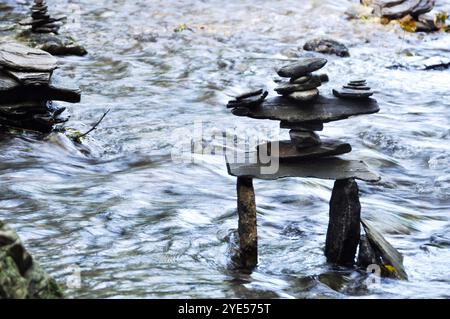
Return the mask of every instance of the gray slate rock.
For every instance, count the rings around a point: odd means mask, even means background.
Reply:
[[[333,89],[333,95],[339,98],[354,99],[367,99],[374,94],[374,92],[370,90],[368,91],[364,90],[346,89]]]
[[[371,89],[371,88],[366,86],[352,85],[347,85],[343,86],[344,89],[355,90],[362,90],[367,91]]]
[[[309,41],[304,44],[303,49],[307,51],[313,51],[325,54],[331,54],[336,55],[342,57],[349,57],[350,55],[348,48],[343,44],[335,40],[329,39],[322,39],[314,39]]]
[[[264,101],[268,94],[267,90],[266,92],[261,90],[262,94],[254,95],[250,95],[246,94],[246,96],[242,97],[242,96],[238,99],[229,101],[227,105],[227,108],[251,108],[259,105]]]
[[[321,58],[304,58],[295,63],[290,64],[285,66],[281,68],[277,71],[278,75],[282,77],[297,78],[308,74],[324,67],[328,60]]]
[[[331,180],[354,178],[370,182],[376,182],[381,179],[378,175],[370,171],[365,163],[361,161],[350,160],[346,160],[334,157],[326,158],[318,158],[313,161],[307,161],[303,160],[280,162],[278,169],[274,172],[270,169],[270,164],[263,164],[259,162],[257,152],[247,153],[246,163],[235,163],[227,159],[227,168],[229,175],[236,176],[243,176],[268,180],[274,180],[287,177],[294,177],[315,178]]]
[[[262,154],[278,158],[282,161],[292,161],[314,159],[335,156],[351,152],[351,148],[350,144],[334,140],[324,140],[321,144],[308,147],[299,148],[297,144],[292,141],[278,141],[278,151],[273,145],[274,142],[270,142],[262,144],[257,147],[258,152],[262,150]]]
[[[17,43],[4,43],[0,45],[0,66],[9,69],[20,71],[27,71],[32,72],[36,71],[41,72],[51,72],[57,68],[57,59],[45,51],[28,47]]]
[[[280,96],[266,99],[263,103],[256,107],[250,108],[237,108],[232,111],[233,114],[239,116],[247,116],[252,118],[278,120],[288,122],[294,122],[300,124],[304,122],[323,122],[323,123],[345,119],[351,116],[375,113],[379,111],[378,103],[373,99],[360,100],[328,98],[321,96],[307,107],[298,107],[298,102],[285,97]]]
[[[2,70],[10,76],[24,85],[47,85],[49,84],[52,73],[50,72],[27,72],[17,71],[6,69]]]

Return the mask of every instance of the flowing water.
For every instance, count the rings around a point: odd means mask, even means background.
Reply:
[[[72,279],[77,269],[81,272],[81,287],[69,285],[68,297],[118,298],[123,297],[196,297],[367,298],[450,297],[449,263],[450,259],[450,109],[450,70],[420,70],[420,59],[436,56],[450,57],[450,34],[406,34],[397,26],[383,26],[373,22],[347,19],[345,12],[356,0],[284,1],[242,0],[214,1],[104,0],[56,1],[48,0],[51,12],[71,14],[63,32],[71,32],[91,53],[85,57],[63,57],[59,72],[82,88],[83,96],[81,104],[66,105],[72,116],[67,126],[85,131],[110,107],[111,113],[80,147],[60,132],[44,136],[28,133],[3,133],[0,139],[0,218],[13,226],[46,270],[64,285]],[[234,131],[242,137],[276,131],[279,123],[234,117],[224,106],[231,96],[251,88],[265,86],[272,90],[276,67],[305,54],[299,49],[306,40],[324,35],[345,42],[350,48],[351,58],[330,57],[325,70],[331,81],[320,88],[321,94],[330,95],[332,89],[353,78],[367,78],[381,107],[380,113],[327,124],[321,136],[343,139],[353,144],[353,152],[346,157],[363,159],[383,177],[378,184],[359,183],[363,216],[372,222],[403,255],[409,281],[385,280],[368,286],[360,272],[347,269],[336,269],[327,264],[323,254],[332,181],[292,178],[275,181],[255,181],[258,211],[260,259],[257,269],[251,275],[230,270],[230,252],[237,228],[235,178],[228,176],[223,155],[204,156],[193,162],[172,161],[171,154],[176,145],[189,140],[195,122],[202,121],[203,128],[216,133]],[[0,28],[3,39],[16,33],[7,26],[26,15],[31,1],[0,1]],[[450,1],[437,1],[443,9],[450,10]]]

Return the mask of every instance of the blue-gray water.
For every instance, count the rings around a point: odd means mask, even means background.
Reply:
[[[5,134],[0,137],[0,218],[15,227],[28,247],[48,272],[64,285],[76,264],[82,270],[82,287],[67,289],[69,297],[119,298],[124,297],[222,297],[345,298],[351,296],[366,298],[450,297],[449,265],[450,257],[450,109],[450,70],[423,71],[412,65],[419,57],[450,57],[450,35],[442,33],[424,35],[405,33],[398,27],[347,19],[344,13],[354,1],[236,1],[126,1],[48,1],[53,13],[74,12],[62,32],[71,32],[91,52],[87,57],[62,57],[60,72],[82,88],[83,96],[81,104],[67,105],[72,117],[68,126],[85,131],[107,108],[112,109],[99,128],[79,148],[61,133],[43,138],[32,134]],[[331,81],[320,88],[321,94],[330,95],[331,89],[352,78],[367,78],[381,107],[380,113],[327,124],[321,136],[343,139],[353,144],[353,152],[347,157],[363,159],[383,177],[382,182],[372,185],[360,182],[363,216],[371,221],[403,255],[410,281],[383,280],[380,285],[366,287],[358,272],[333,270],[325,261],[323,252],[332,182],[312,179],[286,179],[274,182],[256,181],[260,254],[259,266],[250,276],[228,270],[230,242],[237,227],[235,179],[227,175],[222,156],[210,156],[194,163],[173,162],[170,157],[174,145],[189,138],[179,129],[193,130],[194,121],[202,120],[204,127],[218,133],[234,129],[241,134],[259,134],[257,128],[276,129],[277,123],[233,117],[224,106],[230,97],[251,87],[274,87],[273,78],[283,59],[292,59],[305,54],[298,48],[315,36],[328,36],[342,41],[350,47],[351,58],[330,57],[325,70]],[[26,15],[30,1],[1,1],[15,6],[0,10],[0,30]],[[176,33],[173,29],[184,23],[191,29]],[[450,10],[450,1],[436,1],[445,9]],[[1,31],[2,39],[12,35],[13,31]],[[410,65],[406,68],[391,68],[397,64]]]

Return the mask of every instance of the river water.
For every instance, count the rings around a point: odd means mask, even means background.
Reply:
[[[347,20],[345,12],[355,1],[264,1],[260,0],[196,1],[125,1],[49,1],[50,10],[55,13],[72,13],[62,32],[71,32],[91,53],[85,57],[61,57],[60,74],[81,87],[84,95],[80,104],[66,105],[71,115],[68,127],[85,131],[107,110],[112,109],[99,128],[79,146],[59,132],[45,137],[29,133],[3,133],[0,139],[0,218],[13,226],[45,269],[67,288],[68,297],[120,298],[125,297],[149,298],[190,297],[373,298],[450,297],[449,263],[450,259],[450,98],[448,70],[421,70],[422,58],[450,56],[450,36],[446,34],[406,34],[397,26],[383,26],[369,21]],[[272,90],[276,67],[305,54],[300,48],[307,39],[325,36],[343,41],[350,49],[351,58],[328,57],[329,61],[324,70],[330,77],[330,82],[320,88],[321,94],[330,95],[332,89],[353,78],[367,78],[381,107],[380,113],[327,124],[321,135],[351,142],[354,151],[346,157],[363,159],[383,177],[378,184],[359,183],[363,217],[371,221],[403,255],[409,281],[385,280],[368,286],[360,272],[330,267],[323,254],[332,181],[292,178],[275,181],[255,181],[258,212],[260,257],[257,269],[251,275],[232,271],[228,264],[237,226],[235,178],[228,176],[222,155],[199,156],[196,161],[173,161],[171,155],[176,145],[188,141],[195,124],[201,121],[204,129],[214,133],[235,132],[242,137],[278,131],[278,123],[234,117],[224,106],[230,97],[247,89],[264,86]],[[3,39],[15,34],[6,25],[24,17],[31,1],[0,1],[0,28]],[[437,1],[443,9],[450,10],[450,1]],[[81,274],[81,285],[72,284],[78,270]]]

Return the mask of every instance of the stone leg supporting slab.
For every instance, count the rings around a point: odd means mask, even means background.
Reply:
[[[332,193],[330,203],[329,222],[326,240],[325,253],[328,262],[340,265],[353,265],[358,244],[360,240],[360,217],[361,207],[359,199],[359,191],[357,183],[352,177],[347,179],[336,180]]]
[[[240,246],[240,262],[242,267],[247,268],[254,268],[257,264],[257,230],[256,209],[255,196],[252,179],[247,177],[237,177],[237,203],[239,219],[238,229]]]

